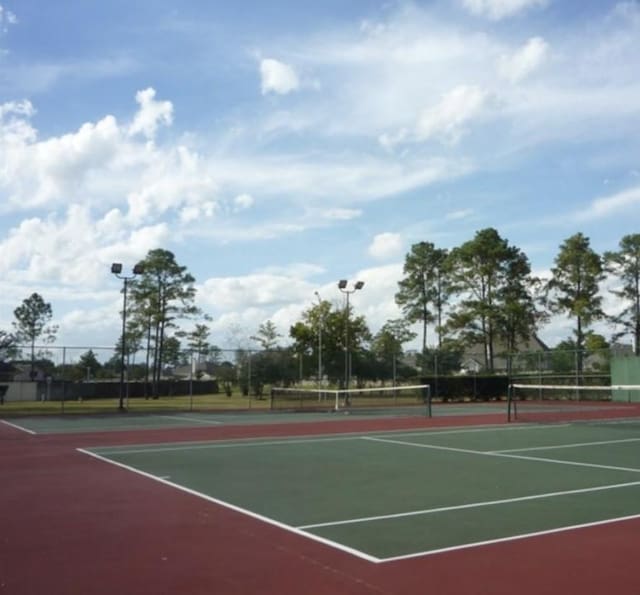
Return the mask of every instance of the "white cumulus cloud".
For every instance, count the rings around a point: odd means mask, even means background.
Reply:
[[[284,63],[274,59],[263,59],[260,64],[261,82],[261,89],[263,96],[271,92],[278,94],[287,94],[298,89],[300,85],[299,79],[294,69],[290,66]]]
[[[465,125],[480,113],[486,104],[488,97],[487,92],[475,86],[460,85],[446,93],[436,105],[426,108],[419,117],[416,132],[419,140],[426,140],[437,137],[449,143],[455,144],[465,132]]]
[[[234,202],[235,210],[239,211],[248,209],[254,205],[254,198],[250,194],[244,193],[235,197]]]
[[[17,24],[18,20],[16,15],[12,12],[6,9],[0,4],[0,33],[7,33],[9,26]]]
[[[500,59],[498,67],[499,72],[503,77],[512,82],[517,82],[525,78],[531,73],[541,66],[548,54],[549,47],[545,40],[539,37],[533,37],[522,47],[511,56],[503,55]]]
[[[401,254],[403,246],[401,236],[396,233],[385,232],[377,235],[374,238],[368,249],[369,254],[374,258],[380,260],[387,260],[391,258],[394,258]]]
[[[617,193],[612,195],[598,198],[594,200],[588,209],[582,211],[578,216],[580,220],[589,220],[603,218],[617,214],[633,212],[640,212],[640,185]]]
[[[547,5],[548,0],[463,0],[463,4],[472,14],[485,17],[495,21],[510,17],[533,7],[543,7]]]
[[[133,135],[140,133],[144,134],[148,138],[153,138],[160,124],[171,125],[173,117],[173,104],[169,101],[159,101],[155,100],[156,91],[152,88],[148,88],[137,92],[136,97],[136,101],[140,106],[139,110],[136,114],[129,131]]]

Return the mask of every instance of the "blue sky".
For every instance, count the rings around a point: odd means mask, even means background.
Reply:
[[[200,307],[213,317],[211,341],[224,348],[246,343],[264,321],[274,320],[282,335],[319,294],[341,304],[337,279],[364,280],[366,287],[351,298],[355,311],[365,315],[374,333],[386,320],[400,316],[393,299],[410,244],[425,240],[449,249],[473,238],[476,231],[490,226],[528,255],[535,273],[547,276],[562,241],[579,231],[587,235],[596,251],[613,250],[624,235],[640,231],[640,3],[575,0],[323,1],[309,4],[291,1],[84,1],[0,0],[0,328],[10,328],[14,309],[35,290],[52,304],[59,345],[114,345],[119,334],[120,283],[109,274],[111,262],[122,262],[127,270],[153,248],[170,249],[197,279]],[[551,345],[569,335],[572,324],[555,318],[540,333]],[[603,287],[609,312],[619,307]]]

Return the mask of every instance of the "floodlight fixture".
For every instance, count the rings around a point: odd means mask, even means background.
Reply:
[[[111,266],[111,273],[124,281],[123,294],[122,326],[121,349],[120,381],[119,396],[119,411],[127,411],[124,405],[125,387],[125,365],[126,343],[126,326],[127,304],[127,292],[128,282],[144,272],[144,267],[141,262],[135,265],[130,276],[121,275],[123,267],[121,263],[113,263]]]
[[[362,289],[364,285],[364,281],[356,281],[352,289],[348,289],[348,281],[343,279],[338,282],[338,287],[342,293],[346,294],[345,317],[345,343],[344,341],[345,354],[344,388],[349,389],[351,370],[351,361],[349,339],[349,315],[350,311],[349,304],[349,300],[350,294],[354,293],[358,290]]]

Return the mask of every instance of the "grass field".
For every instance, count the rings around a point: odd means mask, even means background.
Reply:
[[[194,409],[203,410],[265,410],[269,408],[269,399],[244,396],[237,392],[230,397],[221,394],[161,397],[154,399],[137,398],[124,400],[125,407],[128,411],[138,413],[147,413],[157,411],[190,411]],[[109,399],[99,399],[70,400],[62,401],[9,401],[0,406],[0,415],[6,416],[23,415],[44,415],[75,414],[110,413],[117,411],[119,407],[119,399],[115,398]]]

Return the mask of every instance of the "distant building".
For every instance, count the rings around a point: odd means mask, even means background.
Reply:
[[[33,369],[33,374],[32,371],[32,363],[20,361],[21,362],[14,362],[10,364],[4,364],[12,367],[11,378],[7,378],[7,381],[21,382],[36,381],[44,381],[46,377],[46,374],[44,370],[36,365]]]
[[[550,352],[549,348],[538,336],[534,334],[527,340],[520,341],[516,347],[515,352],[511,353],[508,352],[505,345],[499,342],[494,343],[493,372],[507,372],[509,364],[509,356],[524,354],[530,354],[538,352]],[[463,353],[461,368],[461,372],[469,374],[479,373],[485,370],[485,346],[482,344],[476,344],[465,349]],[[520,357],[518,361],[520,369],[523,365]],[[537,369],[536,365],[531,367]]]
[[[213,362],[202,361],[204,362],[195,362],[194,360],[193,364],[180,365],[164,370],[167,375],[186,379],[191,378],[196,379],[207,380],[216,379],[215,369],[220,365]]]
[[[11,382],[19,371],[12,363],[0,361],[0,382]]]

